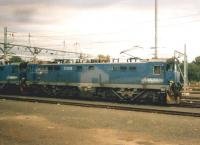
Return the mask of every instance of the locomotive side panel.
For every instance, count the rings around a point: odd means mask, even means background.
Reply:
[[[0,79],[1,83],[6,83],[4,84],[8,83],[13,84],[19,83],[19,76],[20,74],[19,69],[19,65],[3,65],[5,66],[0,66],[0,76],[1,74]]]

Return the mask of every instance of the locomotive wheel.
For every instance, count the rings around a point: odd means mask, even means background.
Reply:
[[[44,86],[44,90],[46,95],[50,97],[56,97],[56,90],[54,86]]]
[[[0,84],[2,85],[0,85],[0,90],[2,90],[3,89],[5,85]]]
[[[166,93],[160,93],[159,100],[159,104],[162,105],[166,105],[167,103]]]
[[[28,93],[28,91],[26,87],[24,86],[20,86],[20,93],[23,95],[27,95]]]

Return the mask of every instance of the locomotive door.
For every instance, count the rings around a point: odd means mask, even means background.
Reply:
[[[27,63],[21,63],[19,67],[20,72],[19,73],[20,77],[19,75],[19,80],[22,81],[26,80],[27,76],[26,73],[27,75]]]
[[[19,68],[19,79],[20,91],[23,92],[24,92],[25,87],[26,87],[27,73],[27,63],[20,63]]]

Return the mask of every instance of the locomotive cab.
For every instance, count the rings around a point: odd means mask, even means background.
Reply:
[[[180,81],[180,69],[175,60],[173,59],[167,59],[169,60],[163,59],[151,60],[148,65],[149,66],[148,70],[150,70],[148,76],[143,79],[142,78],[142,83],[147,84],[155,85],[157,90],[159,89],[159,102],[162,104],[178,104],[181,96],[181,92],[180,94],[182,87]]]
[[[166,64],[165,79],[165,84],[168,84],[167,95],[167,104],[179,104],[181,95],[181,91],[182,87],[181,83],[180,72],[177,68],[179,67],[175,61],[175,60],[170,59],[166,61],[168,62]],[[179,69],[180,71],[180,68]]]

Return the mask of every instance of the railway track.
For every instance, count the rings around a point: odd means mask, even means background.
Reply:
[[[200,108],[200,100],[186,99],[182,99],[181,104],[179,104],[180,107],[184,107],[193,108]]]
[[[185,93],[183,90],[182,94],[183,92],[182,96],[183,95],[181,99],[181,106],[192,107],[200,108],[200,86],[189,86],[188,88],[187,86]]]
[[[187,107],[200,108],[200,94],[196,95],[198,96],[190,96],[182,97],[180,106]]]
[[[63,99],[47,98],[35,97],[29,96],[25,96],[7,95],[0,95],[0,99],[4,99],[21,101],[36,102],[43,103],[60,104],[77,106],[86,107],[100,108],[111,109],[120,110],[131,111],[144,112],[155,113],[172,115],[189,116],[196,117],[200,117],[200,109],[198,108],[193,108],[175,107],[170,107],[156,106],[138,105],[124,104],[114,103],[102,102],[88,101],[84,101],[67,99]]]

